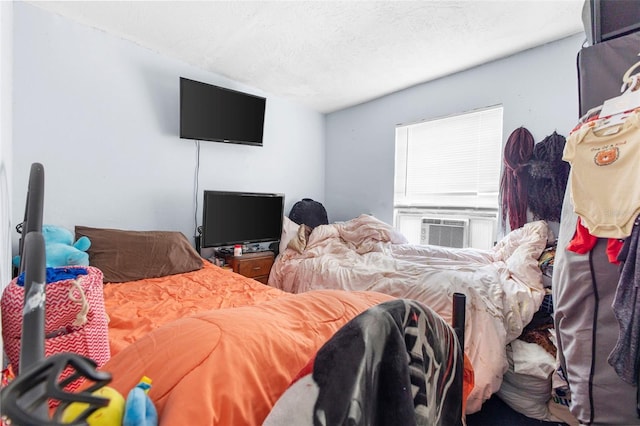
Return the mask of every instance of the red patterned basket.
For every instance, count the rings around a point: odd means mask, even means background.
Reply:
[[[87,275],[79,275],[74,279],[68,279],[47,283],[45,287],[45,357],[62,352],[72,352],[93,359],[100,368],[110,359],[108,335],[108,317],[105,310],[103,290],[103,274],[99,269],[90,266],[85,268]],[[24,297],[24,287],[19,285],[15,277],[4,291],[1,300],[2,324],[2,333],[5,351],[15,373],[18,374],[22,329]],[[73,383],[65,389],[73,392],[81,383]],[[78,267],[66,267],[69,269]]]

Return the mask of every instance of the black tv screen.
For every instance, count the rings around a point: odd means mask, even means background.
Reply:
[[[187,139],[224,142],[262,146],[266,99],[261,97],[244,93],[221,87],[180,77],[180,138]]]
[[[216,191],[205,190],[204,195],[202,236],[201,241],[201,247],[219,247],[237,244],[246,244],[277,241],[281,238],[284,203],[284,194]]]

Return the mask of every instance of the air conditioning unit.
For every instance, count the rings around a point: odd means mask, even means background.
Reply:
[[[420,243],[424,245],[435,245],[456,248],[462,248],[467,247],[468,243],[469,225],[469,219],[431,218],[422,218]]]

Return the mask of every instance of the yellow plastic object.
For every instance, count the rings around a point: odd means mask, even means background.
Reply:
[[[146,394],[148,394],[150,388],[152,383],[152,381],[149,377],[145,376],[143,376],[140,381],[139,383],[149,385],[147,386],[143,386],[143,388]]]
[[[116,390],[110,387],[106,386],[93,392],[92,394],[101,397],[108,398],[110,401],[108,405],[95,411],[86,419],[89,426],[120,426],[124,415],[125,403],[124,397]],[[88,404],[75,402],[69,405],[63,412],[62,419],[62,423],[72,423],[84,410],[88,408]]]

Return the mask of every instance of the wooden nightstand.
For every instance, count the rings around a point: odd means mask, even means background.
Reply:
[[[230,256],[226,258],[226,262],[231,266],[233,271],[244,276],[254,279],[265,284],[267,284],[271,268],[274,262],[274,253],[270,251],[263,252],[247,253],[240,256]]]

